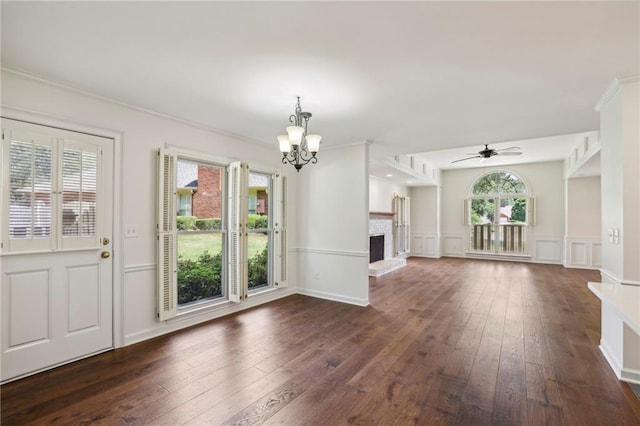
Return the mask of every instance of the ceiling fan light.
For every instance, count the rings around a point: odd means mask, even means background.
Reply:
[[[294,126],[290,126],[286,128],[288,135],[290,144],[295,147],[299,145],[300,145],[304,131],[304,127]]]
[[[307,135],[306,138],[308,151],[312,153],[316,153],[319,151],[319,147],[320,143],[322,137],[319,135]]]
[[[280,150],[282,153],[286,153],[290,152],[291,148],[291,144],[290,144],[288,135],[278,135],[277,138],[279,142],[279,146]]]

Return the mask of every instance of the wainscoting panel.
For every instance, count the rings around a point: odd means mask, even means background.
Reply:
[[[587,265],[588,257],[588,251],[587,244],[583,242],[571,242],[569,245],[569,260],[571,265],[577,265],[583,266]]]
[[[599,268],[602,264],[601,251],[602,245],[599,238],[598,238],[598,242],[593,242],[591,245],[591,264],[595,269]]]
[[[425,256],[424,245],[424,237],[420,235],[420,236],[416,235],[412,235],[411,254],[411,256]]]
[[[439,235],[435,233],[412,233],[412,239],[411,256],[422,257],[437,258],[441,257],[439,239],[440,241]]]
[[[598,237],[567,237],[565,240],[566,253],[565,254],[565,267],[574,268],[595,269],[599,269],[601,265],[601,239]]]
[[[558,236],[534,236],[533,247],[534,251],[532,261],[539,263],[563,264],[563,238]]]
[[[459,234],[445,234],[443,238],[443,247],[444,255],[457,256],[464,256],[464,239],[463,235]]]
[[[427,256],[432,257],[440,257],[439,252],[439,239],[437,235],[432,235],[434,236],[427,236],[426,239]]]

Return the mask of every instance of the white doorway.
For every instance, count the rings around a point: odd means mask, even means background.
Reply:
[[[70,361],[113,348],[113,257],[114,139],[106,138],[3,118],[1,159],[2,175],[2,239],[0,248],[2,365],[0,381],[4,382]]]

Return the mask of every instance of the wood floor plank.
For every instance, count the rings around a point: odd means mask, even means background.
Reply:
[[[273,415],[284,408],[293,400],[306,390],[306,388],[292,381],[288,381],[276,389],[270,392],[259,400],[249,406],[226,421],[221,424],[226,425],[257,425],[262,424]]]
[[[409,259],[406,267],[370,281],[370,306],[364,308],[300,295],[295,295],[174,333],[99,355],[0,387],[2,425],[45,424],[175,425],[266,424],[270,425],[423,424],[429,425],[524,424],[536,425],[611,424],[640,424],[640,403],[626,384],[617,381],[599,350],[600,305],[585,284],[600,279],[597,271],[566,269],[560,266],[450,258],[434,259]]]

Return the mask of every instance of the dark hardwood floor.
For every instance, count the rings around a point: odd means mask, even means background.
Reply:
[[[344,424],[421,424],[640,425],[640,403],[627,384],[618,381],[598,349],[600,301],[587,290],[587,281],[599,281],[598,272],[563,268],[557,266],[444,258],[439,260],[410,259],[407,267],[370,281],[370,306],[364,308],[297,295],[189,329],[87,359],[1,387],[1,425],[46,424],[201,424],[208,425],[231,424],[337,425]]]

